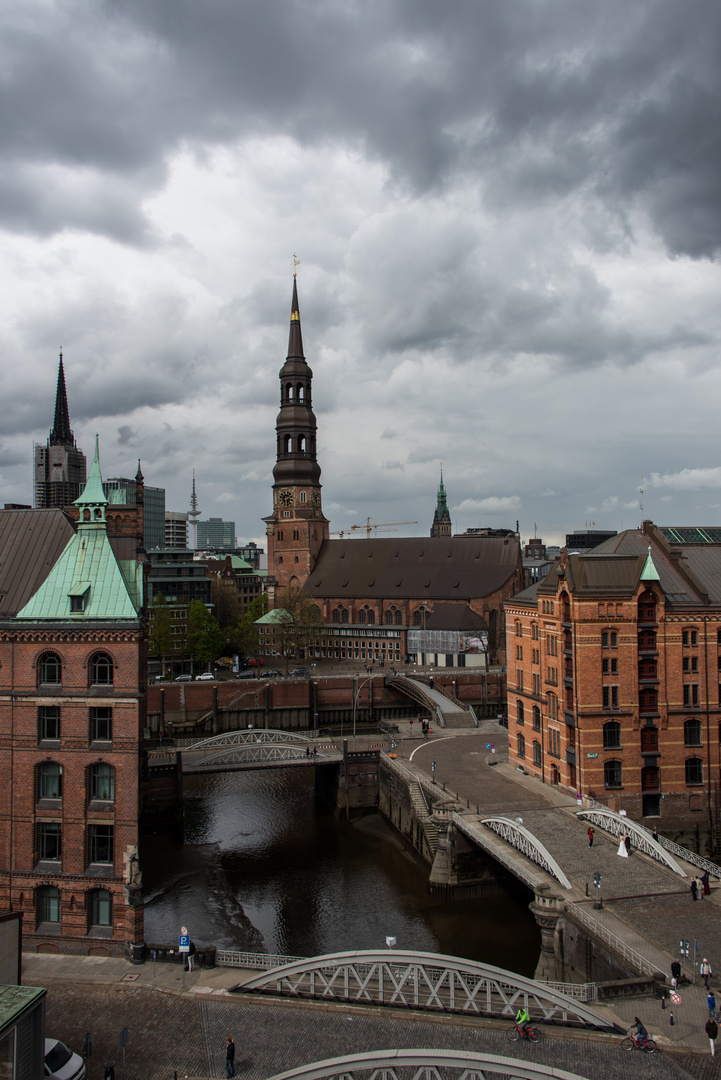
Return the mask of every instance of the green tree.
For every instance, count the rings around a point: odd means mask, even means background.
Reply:
[[[157,592],[150,605],[149,620],[148,654],[152,657],[158,657],[161,661],[161,670],[164,674],[166,657],[173,655],[173,635],[172,630],[173,622],[171,610],[166,599],[162,593]]]
[[[252,600],[246,612],[239,616],[236,622],[233,635],[238,644],[239,649],[245,656],[257,654],[259,649],[258,632],[254,622],[263,616],[268,611],[268,602],[267,595],[260,595]]]
[[[191,654],[202,663],[209,664],[222,654],[225,646],[225,635],[218,625],[217,621],[201,601],[194,600],[189,604],[188,617],[188,646]]]
[[[287,620],[278,622],[277,635],[281,643],[281,650],[286,660],[286,669],[291,652],[298,659],[300,654],[317,635],[325,623],[316,604],[298,586],[288,586],[276,596],[276,608],[287,612]]]

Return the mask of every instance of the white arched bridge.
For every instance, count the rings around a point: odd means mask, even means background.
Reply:
[[[457,1050],[419,1049],[389,1049],[356,1054],[316,1062],[274,1076],[270,1080],[402,1080],[489,1080],[499,1078],[517,1078],[521,1080],[583,1080],[578,1075],[550,1066],[503,1056]]]
[[[446,955],[412,951],[368,950],[332,954],[291,962],[258,974],[232,988],[239,993],[255,993],[368,1005],[379,1005],[513,1019],[521,1006],[525,1007],[533,1020],[615,1030],[613,1022],[596,1010],[547,984],[496,967]]]
[[[299,733],[270,729],[254,729],[250,728],[213,736],[182,749],[182,772],[187,773],[199,773],[269,767],[313,765],[335,763],[342,761],[342,752],[331,742],[324,742]]]

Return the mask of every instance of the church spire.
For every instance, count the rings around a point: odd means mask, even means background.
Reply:
[[[54,422],[50,435],[49,444],[53,446],[75,446],[75,441],[70,425],[64,370],[62,348],[59,357],[59,364],[55,407]]]
[[[450,537],[452,534],[452,524],[449,512],[447,506],[447,501],[446,492],[443,480],[442,466],[441,464],[440,481],[437,498],[437,503],[432,526],[430,533],[430,537]]]
[[[297,281],[295,271],[293,277],[293,292],[291,309],[289,339],[288,348],[287,359],[294,359],[305,360],[303,349],[299,308],[297,289]]]

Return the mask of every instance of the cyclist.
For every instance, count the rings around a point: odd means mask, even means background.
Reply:
[[[518,1025],[525,1036],[528,1036],[528,1031],[531,1022],[529,1014],[524,1006],[521,1006],[518,1011],[515,1020],[516,1024]]]
[[[635,1017],[634,1024],[632,1026],[632,1030],[635,1026],[636,1037],[639,1042],[649,1039],[648,1031],[638,1017]]]

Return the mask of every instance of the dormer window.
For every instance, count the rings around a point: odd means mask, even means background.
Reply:
[[[71,613],[79,613],[85,611],[89,597],[90,587],[89,583],[85,582],[76,584],[70,589],[68,594],[70,603],[70,609]]]

